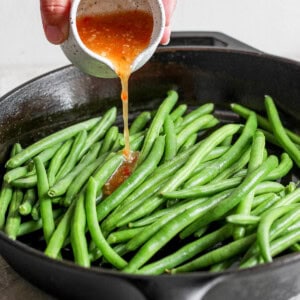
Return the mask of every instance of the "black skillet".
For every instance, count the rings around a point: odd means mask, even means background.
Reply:
[[[222,34],[210,32],[205,33],[192,32],[174,34],[170,45],[159,49],[150,62],[132,76],[130,83],[130,118],[140,111],[157,107],[169,88],[177,88],[181,101],[191,106],[210,101],[215,101],[218,115],[225,120],[229,120],[234,116],[226,111],[230,102],[238,102],[258,110],[263,110],[263,95],[268,94],[273,96],[288,126],[299,132],[300,126],[300,64],[294,61],[268,55]],[[230,271],[214,274],[203,272],[172,276],[136,276],[98,268],[85,269],[66,261],[56,261],[48,258],[38,251],[21,242],[10,240],[0,231],[0,252],[10,265],[25,278],[42,289],[62,299],[169,299],[215,299],[263,299],[286,300],[300,293],[300,254],[290,254],[277,259],[271,264],[264,265],[245,270]],[[25,84],[0,99],[0,157],[2,172],[4,160],[7,156],[9,144],[19,140],[24,145],[28,144],[42,136],[73,122],[101,113],[113,105],[117,105],[121,113],[121,104],[119,99],[120,85],[118,80],[106,80],[89,77],[70,65],[49,73]],[[29,243],[36,244],[31,239]]]

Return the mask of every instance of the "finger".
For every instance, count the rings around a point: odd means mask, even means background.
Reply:
[[[162,45],[166,45],[170,42],[171,28],[170,26],[166,26],[164,30],[164,32],[162,38],[160,42]]]
[[[66,40],[68,36],[69,28],[69,17],[71,2],[71,0],[40,0],[40,7],[43,26],[45,34],[49,42],[56,44],[60,44]]]
[[[171,19],[175,9],[176,5],[176,0],[162,0],[165,10],[166,20],[166,24],[164,25],[168,26],[170,25]]]

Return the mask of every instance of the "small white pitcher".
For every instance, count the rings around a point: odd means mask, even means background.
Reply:
[[[80,38],[77,30],[76,21],[77,16],[101,14],[139,9],[151,13],[154,21],[153,26],[153,30],[149,46],[136,57],[131,67],[132,72],[136,71],[144,65],[151,57],[155,51],[162,37],[165,24],[165,17],[164,8],[161,0],[73,0],[70,13],[70,25],[69,38],[62,44],[62,49],[70,61],[77,67],[87,74],[103,78],[112,78],[117,77],[114,66],[110,60],[94,52],[87,48]]]

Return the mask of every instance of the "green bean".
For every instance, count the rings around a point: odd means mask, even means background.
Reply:
[[[206,115],[204,115],[196,119],[182,128],[177,135],[177,149],[179,149],[184,143],[189,136],[200,131],[201,130],[206,129],[208,124],[213,120],[215,119],[212,115],[208,114]]]
[[[74,214],[72,219],[70,232],[71,238],[71,243],[74,256],[75,263],[85,267],[89,267],[90,265],[87,243],[85,234],[86,218],[84,202],[85,201],[83,193],[81,194],[78,199],[76,203]]]
[[[263,181],[265,182],[261,182],[255,189],[254,193],[255,195],[259,195],[273,192],[274,193],[278,193],[284,190],[285,188],[281,183],[270,181]]]
[[[219,229],[208,234],[195,241],[189,243],[185,245],[181,248],[175,252],[159,260],[144,266],[135,273],[142,274],[153,274],[157,275],[163,273],[165,270],[173,268],[189,260],[200,253],[209,248],[225,240],[232,235],[232,225],[225,225]]]
[[[271,254],[271,257],[274,257],[282,252],[287,249],[295,243],[300,241],[300,233],[299,229],[298,229],[283,235],[277,239],[271,242],[270,250]],[[248,268],[254,266],[259,263],[259,257],[256,255],[254,255],[244,263],[240,264],[240,268]]]
[[[256,204],[252,206],[256,208],[252,210],[251,213],[252,215],[257,216],[261,215],[264,212],[275,204],[280,198],[277,194],[273,193],[266,193],[254,198],[253,202]]]
[[[170,91],[169,90],[168,95],[167,97],[160,106],[156,114],[153,119],[146,135],[142,149],[138,160],[138,164],[140,164],[145,160],[149,153],[152,147],[154,142],[157,138],[164,123],[166,117],[170,112],[176,103],[178,99],[178,95],[176,91]]]
[[[39,157],[43,163],[45,163],[49,161],[56,153],[59,149],[61,147],[62,143],[57,143],[50,147],[46,147],[43,151],[38,154]]]
[[[293,161],[292,160],[287,153],[282,153],[280,163],[277,168],[272,171],[267,177],[267,180],[277,180],[283,177],[288,174],[288,172],[292,169],[293,165]]]
[[[45,250],[45,254],[50,257],[55,258],[57,258],[69,234],[70,230],[71,223],[74,212],[75,204],[75,202],[72,202],[72,203],[64,214],[57,226],[51,237],[47,246]]]
[[[105,135],[104,140],[103,138],[103,143],[101,148],[100,153],[101,154],[108,152],[113,146],[118,137],[119,131],[117,126],[111,126],[113,127],[109,128]]]
[[[182,104],[180,105],[170,113],[170,116],[173,122],[174,122],[179,118],[183,116],[186,111],[188,107],[186,104]]]
[[[24,222],[20,224],[17,236],[18,237],[26,235],[36,231],[42,229],[42,219],[40,218],[36,221],[32,220]],[[62,209],[57,209],[53,211],[53,216],[55,220],[56,223],[62,213]]]
[[[248,172],[250,173],[260,166],[264,160],[265,138],[262,132],[256,131],[253,138],[248,166]],[[244,199],[239,203],[236,210],[236,214],[249,215],[251,211],[252,204],[255,193],[255,189],[246,195]],[[242,238],[245,234],[245,227],[241,226],[237,226],[233,231],[233,235],[234,239]]]
[[[266,161],[261,164],[261,166],[256,169],[252,172],[248,174],[243,181],[230,195],[227,200],[226,205],[217,206],[211,210],[204,216],[196,221],[185,229],[181,234],[182,237],[186,237],[193,233],[199,228],[208,224],[213,221],[218,219],[233,208],[253,189],[261,182],[263,181],[270,171],[277,167],[278,163],[278,160],[276,156],[271,155]]]
[[[265,105],[269,121],[274,135],[282,147],[289,155],[294,161],[296,163],[299,168],[300,166],[300,151],[296,146],[290,139],[285,130],[280,119],[277,109],[273,100],[270,96],[265,96]]]
[[[210,182],[215,183],[221,180],[224,180],[231,177],[242,177],[246,176],[247,172],[247,170],[243,169],[249,162],[251,149],[249,148],[247,149],[246,149],[237,161],[227,168],[213,179],[213,180]],[[241,171],[244,170],[245,173],[239,174],[240,170]]]
[[[139,165],[127,180],[126,180],[110,195],[100,203],[97,207],[97,213],[99,222],[105,217],[116,207],[135,189],[142,183],[143,183],[148,176],[154,171],[162,157],[164,150],[165,138],[160,136],[156,140],[149,154],[143,163]]]
[[[232,136],[231,136],[227,138],[222,142],[222,144],[220,145],[225,146],[229,146],[227,147],[231,146],[232,142]]]
[[[5,218],[7,210],[12,199],[13,191],[12,187],[8,184],[4,182],[2,186],[0,197],[0,229],[3,229],[5,222]]]
[[[162,193],[163,196],[167,198],[179,199],[192,198],[196,197],[213,195],[220,192],[237,186],[241,183],[242,179],[243,178],[230,178],[232,179],[228,179],[214,183],[201,186],[198,186],[171,192]]]
[[[188,149],[196,143],[198,137],[197,133],[193,133],[195,134],[190,135],[183,144],[178,151],[179,153]]]
[[[165,136],[165,149],[163,161],[167,161],[171,159],[176,155],[177,149],[177,140],[175,131],[174,124],[170,116],[166,116],[165,119],[163,127],[164,127]]]
[[[230,215],[226,217],[227,222],[232,223],[230,224],[243,225],[253,225],[257,224],[260,220],[262,218],[255,216],[240,214],[236,214],[234,215]]]
[[[82,151],[83,147],[85,147],[87,139],[87,133],[84,129],[84,131],[79,132],[75,139],[69,154],[58,172],[56,176],[56,180],[60,180],[62,178],[66,175],[73,169],[77,162],[81,157],[79,157],[79,153]]]
[[[200,228],[196,231],[195,230],[194,237],[195,237],[199,238],[205,234],[208,229],[209,226],[204,226]]]
[[[43,229],[44,237],[46,241],[46,243],[48,243],[54,230],[55,230],[55,225],[53,216],[52,203],[50,198],[49,198],[47,193],[49,188],[48,180],[46,171],[42,162],[39,158],[40,157],[35,157],[34,160],[35,167],[37,172],[37,183],[38,193],[40,205],[40,211],[43,224]]]
[[[115,122],[116,118],[117,108],[113,107],[107,111],[103,116],[96,126],[89,132],[86,142],[84,146],[79,154],[79,157],[82,157],[90,148],[93,144],[101,139],[112,125]]]
[[[32,206],[33,206],[36,200],[36,196],[35,191],[34,189],[28,189],[25,193],[23,200],[23,201],[19,207],[19,213],[24,216],[30,214],[32,210]]]
[[[197,108],[193,110],[185,116],[183,118],[183,122],[181,125],[181,126],[185,126],[200,117],[207,114],[211,114],[213,112],[214,108],[214,104],[212,103],[206,103]]]
[[[219,144],[228,136],[232,135],[238,131],[241,126],[233,124],[228,124],[230,125],[225,125],[211,134],[209,137],[202,141],[197,149],[190,157],[184,166],[177,171],[170,179],[165,186],[161,191],[161,193],[177,190],[175,189],[184,183],[197,166],[211,150],[215,148]]]
[[[65,196],[64,200],[64,204],[65,206],[69,206],[73,200],[83,187],[88,180],[88,179],[96,170],[102,166],[104,162],[107,157],[107,154],[101,154],[98,159],[86,166],[83,171],[76,176],[73,180],[73,181],[68,187]]]
[[[123,271],[128,272],[134,272],[138,269],[144,264],[159,250],[175,236],[187,226],[200,217],[203,218],[207,212],[214,208],[218,207],[218,203],[222,203],[229,195],[231,193],[226,191],[218,195],[218,197],[212,197],[196,206],[189,208],[170,220],[157,232],[140,248],[129,262],[126,268],[123,269]],[[146,230],[139,235],[140,237]],[[133,239],[128,243],[132,243]],[[153,225],[149,227],[155,227]]]
[[[32,208],[31,213],[32,218],[35,222],[36,221],[40,219],[40,202],[39,200],[37,201],[36,202]]]
[[[300,199],[300,188],[297,189],[281,198],[274,206],[274,208],[277,207],[288,205],[298,202]]]
[[[141,113],[135,118],[135,119],[132,123],[129,130],[130,135],[132,135],[141,131],[144,130],[144,129],[147,124],[151,119],[151,114],[149,111],[145,111]]]
[[[300,206],[292,205],[288,205],[283,207],[278,207],[270,210],[263,215],[259,224],[257,232],[257,236],[258,244],[260,248],[261,254],[265,262],[271,262],[272,260],[271,252],[270,248],[269,239],[269,234],[270,228],[273,222],[284,214],[288,212],[289,210],[294,209]]]
[[[140,228],[136,228],[126,229],[110,233],[110,234],[107,239],[107,242],[110,244],[125,242],[126,242],[132,238],[136,235],[140,233],[140,232],[145,229],[142,227],[138,227]]]
[[[190,262],[171,270],[172,274],[192,271],[207,267],[239,255],[245,251],[254,241],[257,235],[253,234],[252,235],[245,237],[221,247],[211,251],[205,254]]]
[[[20,153],[9,159],[5,165],[9,168],[13,168],[18,167],[28,160],[41,152],[45,149],[49,148],[66,140],[72,137],[82,130],[89,130],[98,122],[99,118],[94,118],[83,122],[73,125],[61,130],[54,133],[42,139],[31,145],[25,149]]]
[[[14,190],[13,192],[12,199],[10,203],[8,214],[6,220],[5,228],[4,230],[7,235],[12,239],[16,239],[19,228],[21,221],[21,217],[18,210],[20,204],[21,204],[23,197],[23,192],[20,190]]]
[[[20,178],[15,180],[11,182],[11,185],[16,188],[26,189],[30,188],[34,188],[37,184],[37,175],[31,175],[31,176]]]
[[[80,175],[81,177],[82,172],[95,160],[98,154],[99,150],[101,146],[98,142],[92,146],[90,151],[86,154],[83,160],[79,163],[65,176],[57,182],[49,189],[48,194],[51,198],[65,194],[67,190],[77,176]],[[101,156],[100,158],[96,160],[98,163],[98,165],[103,161],[104,157]],[[68,201],[65,201],[66,205],[70,205]]]
[[[48,175],[49,186],[52,187],[55,182],[55,178],[57,173],[61,167],[65,158],[68,154],[71,148],[73,143],[73,139],[69,139],[59,148],[51,160],[47,173]]]
[[[20,167],[12,169],[5,173],[4,177],[3,178],[5,182],[9,183],[16,179],[26,176],[28,172],[28,166],[23,166],[25,167]]]
[[[229,148],[229,150],[212,164],[209,169],[206,169],[196,176],[194,176],[188,180],[185,184],[186,188],[198,185],[207,183],[225,170],[235,162],[236,162],[238,158],[244,150],[247,145],[254,134],[257,125],[255,115],[251,115],[248,120],[240,136],[233,146]]]
[[[242,117],[244,118],[248,118],[249,114],[253,112],[253,111],[241,105],[233,103],[231,106],[232,110]],[[270,132],[272,132],[272,127],[268,119],[265,118],[256,113],[259,126],[264,129]],[[300,139],[299,135],[296,134],[285,128],[286,133],[287,133],[292,140],[297,144],[300,144]]]
[[[181,124],[183,123],[183,119],[184,118],[181,117],[177,118],[174,122],[175,132],[177,133],[182,129]]]
[[[224,271],[230,267],[235,261],[235,258],[230,258],[232,259],[225,260],[216,264],[215,264],[211,266],[209,271],[211,272],[215,272],[215,273]]]
[[[101,252],[105,259],[118,269],[124,268],[128,263],[112,249],[103,236],[97,219],[96,202],[95,204],[97,190],[102,187],[97,186],[97,184],[93,177],[90,177],[87,187],[85,205],[88,226],[92,239]]]

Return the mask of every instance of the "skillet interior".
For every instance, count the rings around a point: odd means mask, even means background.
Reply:
[[[259,53],[195,47],[189,49],[171,46],[169,49],[159,51],[147,65],[132,76],[130,84],[130,118],[132,119],[139,111],[156,108],[169,88],[176,88],[180,95],[180,102],[193,106],[210,101],[216,103],[218,115],[225,121],[232,119],[232,115],[225,110],[231,102],[238,102],[258,110],[263,110],[263,95],[270,94],[280,108],[287,126],[299,132],[300,128],[300,85],[300,65],[294,62]],[[120,116],[121,106],[119,98],[120,88],[119,81],[115,79],[105,80],[90,77],[71,66],[50,73],[26,84],[1,99],[0,122],[0,162],[3,171],[3,162],[7,156],[9,145],[19,140],[24,146],[41,137],[68,124],[100,114],[113,105],[117,105]],[[0,249],[3,254],[14,267],[33,282],[52,292],[56,291],[58,295],[80,295],[75,287],[66,293],[62,290],[66,282],[60,284],[54,281],[59,270],[64,270],[63,274],[68,274],[73,281],[77,281],[79,276],[83,276],[82,283],[86,295],[89,286],[86,282],[97,279],[94,273],[65,265],[55,270],[57,263],[52,265],[46,260],[41,263],[41,257],[29,252],[20,258],[20,247],[1,235]],[[192,289],[194,283],[198,284],[212,275],[203,274],[195,279],[196,274],[188,276],[188,280],[176,281],[177,279],[163,279],[165,291],[169,285]],[[285,259],[276,268],[286,274],[293,274],[292,261],[294,267],[300,265],[299,255],[292,255],[289,259]],[[138,279],[128,276],[129,280],[137,287],[141,286],[153,292],[151,284],[159,286],[159,282],[155,279],[149,282],[142,277]],[[38,273],[46,272],[49,267],[54,288],[46,285],[46,279],[37,280]],[[130,289],[126,287],[127,299],[143,299],[140,293],[134,292],[130,298]],[[299,277],[292,281],[291,295],[299,291],[293,284],[300,281]],[[30,267],[21,261],[27,258],[34,266],[36,271],[29,271]],[[272,269],[258,268],[263,274],[268,273],[272,279]],[[101,277],[104,286],[110,275]],[[157,294],[155,299],[163,298],[164,292]],[[258,275],[253,275],[255,282],[259,283]],[[8,249],[14,249],[14,255],[10,254]],[[118,296],[116,291],[110,300]],[[219,299],[215,293],[213,299]],[[60,275],[60,280],[65,280]],[[121,286],[122,282],[116,282]],[[299,173],[295,174],[299,178]]]

